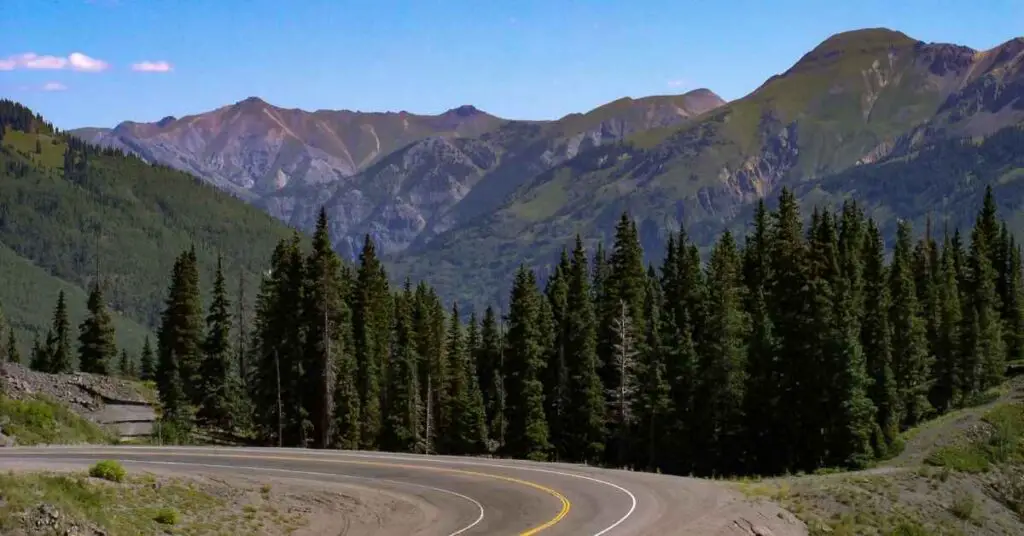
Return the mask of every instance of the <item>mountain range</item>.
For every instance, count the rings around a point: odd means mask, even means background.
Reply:
[[[368,233],[388,255],[396,276],[428,279],[449,296],[478,303],[499,299],[508,289],[498,287],[521,262],[544,270],[577,232],[591,243],[607,239],[617,217],[625,210],[634,215],[647,253],[657,257],[666,233],[685,228],[698,243],[707,244],[725,228],[739,228],[752,203],[787,185],[796,189],[805,203],[834,203],[851,196],[860,199],[885,228],[901,217],[929,217],[957,226],[963,223],[949,200],[975,201],[982,185],[967,170],[947,177],[937,191],[912,163],[935,166],[935,148],[969,139],[967,147],[1024,121],[1024,39],[1015,39],[983,52],[952,44],[926,43],[889,29],[875,28],[833,35],[745,97],[727,103],[706,88],[681,95],[618,100],[593,110],[552,121],[508,121],[465,105],[438,115],[281,109],[253,97],[204,114],[149,123],[123,123],[112,129],[81,129],[79,137],[185,170],[299,228],[310,229],[321,205],[328,209],[337,250],[352,258]],[[891,173],[898,163],[906,183],[865,190],[860,182]],[[1004,188],[1014,187],[1015,173],[1003,170],[989,180]],[[999,196],[1004,207],[1017,207],[1020,197]],[[905,192],[930,191],[925,200]]]

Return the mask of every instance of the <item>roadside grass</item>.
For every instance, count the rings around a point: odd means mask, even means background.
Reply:
[[[981,420],[987,426],[972,430],[974,437],[970,437],[964,442],[939,448],[926,458],[925,464],[940,467],[947,467],[953,470],[969,473],[980,473],[990,471],[995,465],[1010,462],[1021,462],[1024,457],[1024,406],[1016,403],[997,406],[986,413]]]
[[[121,483],[89,478],[82,474],[49,474],[7,473],[0,476],[0,533],[14,532],[23,526],[26,513],[42,504],[52,505],[62,516],[80,523],[94,523],[112,536],[131,536],[162,533],[168,511],[187,511],[192,516],[203,516],[220,508],[224,501],[212,495],[196,490],[182,480],[159,484],[151,477],[128,477]]]
[[[116,443],[116,438],[96,424],[80,416],[67,407],[48,398],[40,396],[25,400],[15,400],[0,396],[0,427],[6,435],[13,436],[19,445],[62,444],[86,444]]]

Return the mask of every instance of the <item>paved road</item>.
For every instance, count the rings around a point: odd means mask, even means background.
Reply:
[[[295,449],[191,447],[47,447],[0,449],[0,467],[44,463],[59,466],[84,466],[99,459],[114,458],[131,467],[168,469],[185,473],[226,473],[264,478],[285,477],[312,481],[355,482],[426,501],[446,513],[443,520],[429,530],[441,536],[515,534],[553,536],[658,535],[681,534],[707,535],[754,534],[749,526],[764,526],[777,536],[807,534],[772,505],[751,506],[734,493],[712,482],[650,474],[598,469],[566,464],[546,464],[518,461],[346,451],[316,451]]]

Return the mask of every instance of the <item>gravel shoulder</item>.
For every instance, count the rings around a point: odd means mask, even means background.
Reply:
[[[44,462],[20,462],[0,464],[7,472],[0,474],[0,533],[15,536],[30,536],[54,534],[101,536],[133,536],[154,534],[209,534],[273,536],[288,534],[299,536],[380,534],[390,535],[450,533],[437,507],[412,495],[346,483],[308,480],[300,478],[235,475],[213,472],[203,475],[185,475],[166,469],[138,470],[127,464],[129,476],[119,483],[88,477],[80,464]]]

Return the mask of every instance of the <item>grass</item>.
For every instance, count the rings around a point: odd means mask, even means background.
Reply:
[[[6,434],[13,436],[19,445],[60,444],[93,444],[114,442],[114,437],[94,423],[78,415],[63,405],[44,397],[25,400],[13,400],[0,396],[0,421]]]
[[[942,447],[936,450],[925,460],[927,464],[968,473],[979,473],[989,471],[994,465],[1012,461],[1019,462],[1024,456],[1024,404],[1007,404],[996,407],[985,414],[982,420],[987,426],[981,430],[981,436],[953,445]]]
[[[102,483],[87,478],[81,474],[68,475],[46,474],[0,474],[0,533],[15,532],[23,521],[22,514],[44,504],[52,505],[65,519],[96,524],[112,536],[165,533],[164,526],[183,521],[177,511],[187,511],[192,518],[217,511],[225,502],[214,496],[197,490],[182,480],[158,485],[152,477],[126,477],[122,483]]]
[[[89,471],[89,476],[106,480],[113,482],[123,482],[127,474],[123,466],[116,460],[103,460],[93,465]]]

